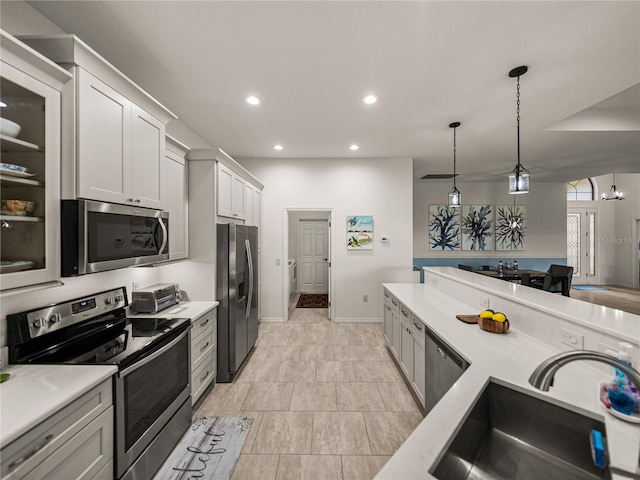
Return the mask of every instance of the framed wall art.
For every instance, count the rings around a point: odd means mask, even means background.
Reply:
[[[459,251],[461,248],[460,231],[461,233],[460,212],[460,208],[456,208],[445,205],[429,205],[429,250],[440,250]]]
[[[496,246],[496,250],[501,251],[526,250],[526,206],[514,205],[508,206],[496,206],[495,238]]]
[[[365,216],[347,216],[347,250],[360,250],[373,249],[373,216],[363,215]]]
[[[462,225],[462,250],[481,251],[489,251],[494,249],[494,236],[493,207],[490,205],[468,205],[463,207],[461,223]]]

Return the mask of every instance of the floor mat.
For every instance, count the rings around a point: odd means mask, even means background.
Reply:
[[[570,288],[578,290],[605,290],[604,288],[596,286],[590,285],[574,285]]]
[[[195,478],[226,480],[230,479],[254,418],[246,417],[200,417],[195,420],[154,477],[154,480],[187,480]]]
[[[328,294],[301,294],[296,306],[296,308],[328,308]]]

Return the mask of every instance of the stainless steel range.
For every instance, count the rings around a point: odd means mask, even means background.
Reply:
[[[7,316],[10,364],[93,364],[116,365],[118,369],[114,384],[116,474],[118,479],[127,480],[147,479],[153,476],[191,423],[190,368],[190,320],[185,318],[155,319],[146,318],[126,319],[127,296],[125,286],[115,289],[53,305]]]

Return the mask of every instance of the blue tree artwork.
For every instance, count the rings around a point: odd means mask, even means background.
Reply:
[[[491,205],[469,205],[463,207],[462,224],[462,250],[481,251],[493,250],[493,209]]]
[[[453,251],[460,250],[460,215],[459,208],[448,207],[447,205],[431,205],[429,208],[429,250],[449,250]]]

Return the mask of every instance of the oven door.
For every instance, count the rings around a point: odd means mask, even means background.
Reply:
[[[188,329],[166,341],[154,351],[119,372],[115,384],[116,408],[116,462],[117,478],[120,478],[152,442],[187,400],[190,414],[190,324]]]

